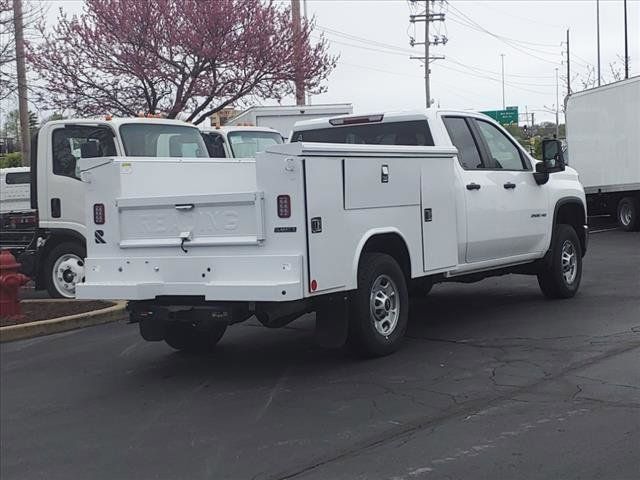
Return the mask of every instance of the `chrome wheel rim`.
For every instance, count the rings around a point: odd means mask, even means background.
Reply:
[[[575,281],[577,274],[577,252],[573,243],[569,240],[565,240],[562,246],[561,254],[562,272],[565,282],[569,285]]]
[[[64,298],[75,298],[76,285],[84,280],[84,262],[80,257],[74,254],[64,254],[56,260],[52,273],[52,277],[55,288]]]
[[[376,278],[372,286],[370,296],[370,313],[373,320],[376,331],[385,337],[387,337],[393,333],[397,326],[400,312],[400,306],[397,286],[389,276],[382,274]]]
[[[632,210],[631,206],[627,203],[625,203],[621,206],[620,211],[620,220],[621,222],[625,227],[630,225],[632,218]]]

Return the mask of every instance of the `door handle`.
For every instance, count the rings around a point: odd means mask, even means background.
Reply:
[[[509,182],[508,182],[503,185],[503,187],[506,189],[514,189],[516,188],[516,184]]]
[[[194,208],[194,204],[176,204],[175,207],[175,209],[182,211],[188,211],[193,209]]]
[[[473,182],[471,183],[466,185],[466,189],[469,190],[479,190],[481,187],[482,186]]]

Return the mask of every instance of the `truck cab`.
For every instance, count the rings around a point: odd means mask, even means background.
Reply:
[[[283,137],[279,132],[273,129],[265,127],[245,126],[223,126],[221,127],[201,127],[201,131],[210,157],[215,158],[254,158],[258,152],[264,151],[270,146],[283,143]]]
[[[129,157],[144,158],[209,157],[198,128],[182,121],[150,118],[116,119],[73,119],[53,121],[45,123],[32,140],[32,154],[30,204],[32,213],[37,214],[38,222],[29,232],[21,223],[7,229],[5,237],[13,243],[2,246],[14,250],[23,266],[23,271],[35,280],[36,288],[46,288],[52,297],[73,298],[75,294],[75,285],[84,279],[84,259],[86,255],[87,230],[85,226],[86,186],[80,179],[79,173],[83,162],[90,158]],[[101,242],[99,232],[92,232],[91,242]],[[21,239],[22,243],[16,243],[15,238]]]

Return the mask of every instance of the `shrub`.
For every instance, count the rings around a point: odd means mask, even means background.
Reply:
[[[2,157],[0,157],[0,168],[18,167],[22,165],[22,154],[19,152],[12,152],[14,153],[9,153]]]

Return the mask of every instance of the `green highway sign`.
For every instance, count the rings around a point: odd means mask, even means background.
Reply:
[[[498,122],[503,125],[512,124],[518,124],[518,119],[519,119],[517,106],[510,106],[503,110],[486,111],[480,112],[492,118]]]

